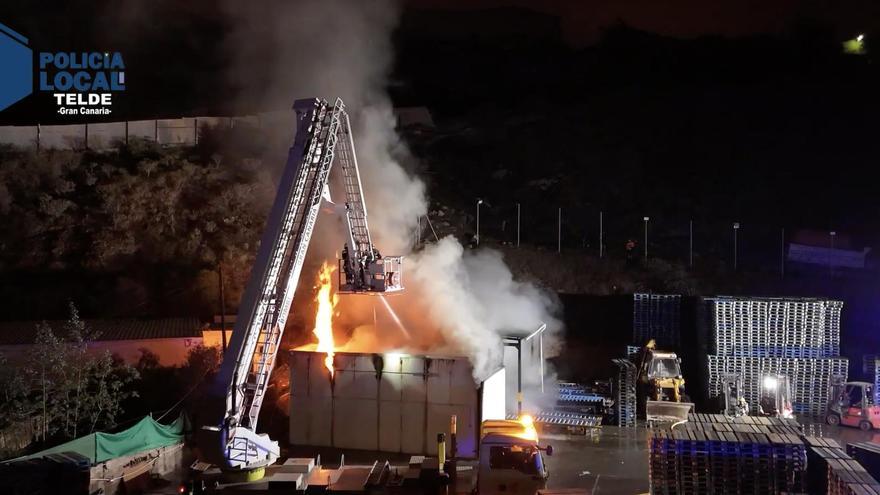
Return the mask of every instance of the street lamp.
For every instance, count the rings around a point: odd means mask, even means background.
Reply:
[[[734,254],[733,263],[734,271],[737,271],[738,259],[738,242],[737,233],[740,227],[739,221],[733,223],[734,247]]]
[[[834,254],[830,252],[828,257],[829,263],[829,275],[833,278],[833,260]],[[830,231],[829,233],[830,243],[830,247],[833,252],[835,247],[834,240],[836,236],[836,231]]]
[[[648,216],[643,217],[644,225],[644,256],[646,263],[648,259],[648,223],[650,219]]]
[[[480,243],[480,206],[483,202],[483,199],[478,199],[476,203],[476,237],[475,235],[476,244],[479,245]]]

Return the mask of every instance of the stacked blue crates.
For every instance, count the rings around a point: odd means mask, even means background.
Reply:
[[[681,296],[669,294],[635,293],[633,297],[633,342],[640,346],[644,345],[649,339],[654,339],[659,349],[675,349],[679,347],[680,341],[681,313]]]
[[[867,354],[863,356],[863,373],[873,379],[874,387],[874,397],[875,403],[880,403],[880,391],[878,391],[878,386],[880,386],[880,355],[874,354]]]
[[[709,377],[708,390],[710,396],[721,396],[724,375],[728,373],[742,375],[744,384],[743,392],[753,411],[757,412],[763,377],[769,375],[785,375],[791,384],[793,406],[796,413],[816,417],[824,417],[830,386],[834,377],[846,378],[848,374],[848,360],[840,356],[840,325],[842,302],[832,299],[721,297],[705,298],[708,305],[711,333],[708,366]]]
[[[613,393],[616,422],[617,426],[624,427],[632,427],[636,426],[637,400],[636,392],[637,370],[635,365],[630,359],[612,359],[614,364],[618,366],[618,371],[614,379]]]

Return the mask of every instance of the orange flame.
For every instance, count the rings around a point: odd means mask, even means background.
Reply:
[[[535,426],[533,416],[525,414],[519,417],[519,421],[523,427],[523,433],[519,435],[522,438],[530,440],[537,442],[538,438],[537,431]]]
[[[338,300],[338,294],[331,294],[332,285],[331,283],[334,267],[324,261],[319,274],[319,281],[320,287],[316,299],[318,305],[313,332],[318,339],[317,352],[323,352],[327,353],[324,362],[332,377],[334,372],[333,363],[334,363],[335,347],[332,326],[332,318],[334,310]]]

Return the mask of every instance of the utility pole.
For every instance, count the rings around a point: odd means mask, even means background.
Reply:
[[[644,225],[644,257],[646,263],[648,259],[648,224],[650,217],[647,216],[643,217]]]
[[[737,271],[738,263],[738,242],[737,233],[741,225],[737,222],[733,222],[733,236],[734,243],[733,248],[733,267],[735,272]]]
[[[603,220],[603,213],[601,210],[599,213],[599,259],[603,258],[604,252],[604,248],[603,243],[604,243]]]

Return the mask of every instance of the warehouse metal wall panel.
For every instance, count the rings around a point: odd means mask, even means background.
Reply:
[[[482,384],[475,382],[471,365],[467,359],[461,358],[342,353],[335,355],[333,379],[324,365],[324,354],[306,351],[291,351],[289,362],[291,375],[290,426],[290,441],[294,444],[421,454],[436,454],[436,433],[448,433],[451,414],[458,414],[459,453],[463,456],[474,456],[481,409],[493,418],[503,418],[505,393],[503,367]],[[481,392],[489,398],[491,404],[487,408]]]
[[[335,398],[333,405],[333,447],[348,449],[378,450],[378,439],[381,433],[379,426],[377,401],[373,399]],[[358,411],[357,418],[352,418],[352,411]]]
[[[401,452],[408,453],[425,453],[427,446],[425,429],[426,412],[424,403],[411,403],[401,402],[402,419],[400,428],[401,444]]]
[[[403,403],[397,400],[381,400],[379,403],[379,428],[382,433],[379,437],[379,450],[387,452],[403,452],[402,440]]]
[[[291,410],[289,435],[291,443],[298,444],[322,446],[330,445],[330,440],[332,409],[332,402],[330,398],[320,397],[311,398],[307,397],[301,397],[296,401],[301,405],[295,410]]]

